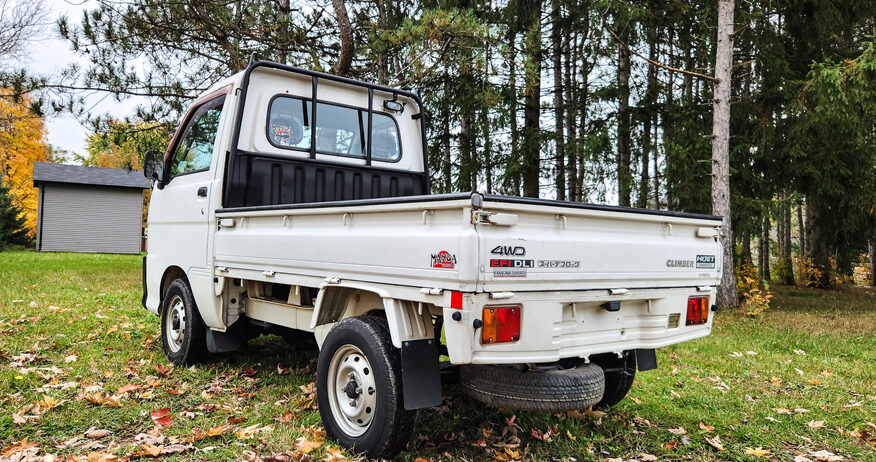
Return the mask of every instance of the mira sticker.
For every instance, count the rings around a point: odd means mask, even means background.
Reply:
[[[441,251],[436,254],[431,254],[431,268],[454,269],[457,262],[457,259],[455,255],[450,253],[446,251]]]
[[[714,269],[716,266],[716,255],[696,255],[696,268],[701,269]]]

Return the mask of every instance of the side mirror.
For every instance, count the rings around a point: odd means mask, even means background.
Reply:
[[[146,152],[144,159],[144,176],[158,186],[159,190],[163,188],[164,170],[164,157],[162,152],[151,150]]]

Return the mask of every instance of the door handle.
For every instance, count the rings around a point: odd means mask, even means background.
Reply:
[[[198,189],[197,194],[200,197],[206,197],[207,195],[208,190],[206,186],[203,186]]]

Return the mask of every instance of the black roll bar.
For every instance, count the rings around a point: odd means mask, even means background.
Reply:
[[[421,99],[416,93],[326,73],[310,70],[269,61],[260,60],[250,63],[244,71],[243,78],[238,93],[240,98],[234,124],[230,149],[227,153],[223,183],[227,185],[230,173],[231,159],[237,155],[241,128],[250,78],[253,71],[258,68],[266,68],[280,70],[311,77],[312,82],[310,159],[315,159],[316,153],[316,115],[318,80],[323,79],[368,89],[369,104],[368,111],[368,138],[366,152],[366,166],[370,166],[372,157],[371,148],[372,134],[373,94],[375,90],[391,94],[404,96],[414,101],[418,105],[419,113],[411,116],[420,121],[423,164],[423,174],[426,193],[431,193],[431,181],[429,170],[428,148],[426,138],[426,124],[425,109]],[[223,188],[223,206],[227,201],[227,188]]]

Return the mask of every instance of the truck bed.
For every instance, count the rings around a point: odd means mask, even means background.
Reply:
[[[296,284],[330,278],[474,292],[666,288],[712,286],[718,283],[721,253],[716,237],[721,217],[468,193],[304,204],[230,208],[216,210],[221,227],[215,235],[214,264],[228,276]],[[488,217],[497,215],[501,219],[515,222],[493,224]]]

